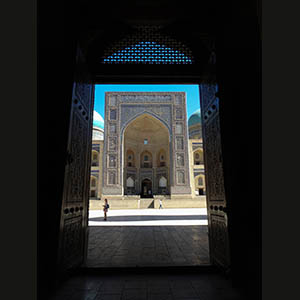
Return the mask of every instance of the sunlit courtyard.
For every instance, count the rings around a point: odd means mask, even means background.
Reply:
[[[209,257],[207,219],[207,213],[206,208],[191,208],[187,209],[151,209],[129,210],[109,210],[107,222],[103,219],[103,211],[99,210],[90,210],[89,215],[89,239],[87,267],[132,267],[155,266],[196,266],[209,264]]]

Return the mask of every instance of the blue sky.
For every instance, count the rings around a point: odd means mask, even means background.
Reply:
[[[95,85],[95,101],[94,108],[104,119],[105,94],[105,92],[123,91],[124,92],[186,92],[187,106],[187,114],[189,119],[191,114],[200,108],[199,95],[199,85],[177,85],[173,84],[165,85],[130,85],[126,84],[118,85],[110,85],[104,84],[102,85]]]

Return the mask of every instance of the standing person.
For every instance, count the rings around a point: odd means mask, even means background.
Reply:
[[[159,199],[159,209],[162,209],[162,201],[163,200]]]
[[[104,200],[105,202],[103,206],[104,216],[104,221],[108,220],[107,219],[107,213],[109,206],[107,199]]]

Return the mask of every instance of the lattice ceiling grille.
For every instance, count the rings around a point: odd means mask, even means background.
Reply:
[[[156,26],[139,26],[135,34],[127,36],[121,40],[107,47],[101,60],[102,63],[107,64],[193,64],[194,61],[191,50],[184,44],[170,37],[161,34],[159,30],[160,28]]]

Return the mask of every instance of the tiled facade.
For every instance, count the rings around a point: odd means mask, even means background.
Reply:
[[[184,196],[190,198],[194,198],[205,195],[205,179],[200,115],[193,114],[187,123],[186,102],[185,93],[175,92],[153,93],[119,92],[106,93],[106,100],[105,131],[99,128],[94,127],[92,153],[91,182],[90,180],[91,191],[90,195],[91,199],[101,199],[102,195],[122,198],[129,196],[148,194],[152,197],[156,195],[171,196]],[[138,127],[141,133],[153,131],[153,127],[157,129],[154,134],[148,133],[148,138],[144,138],[135,145],[131,142]],[[156,137],[160,142],[152,143]],[[128,133],[130,130],[135,133]],[[191,118],[193,122],[190,126]]]
[[[103,129],[102,129],[98,127],[94,127],[93,130],[92,148],[91,161],[91,167],[90,190],[90,199],[101,199],[102,189],[102,174],[103,166],[102,168],[103,162]]]

